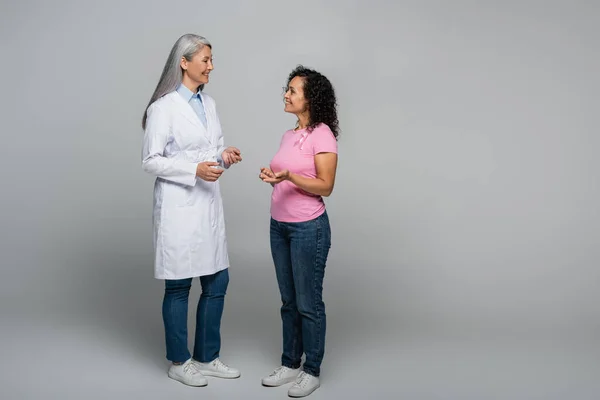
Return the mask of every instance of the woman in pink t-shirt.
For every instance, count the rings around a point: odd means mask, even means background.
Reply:
[[[282,365],[261,381],[264,386],[277,386],[296,381],[287,394],[293,397],[307,396],[320,386],[319,377],[324,351],[326,323],[325,306],[322,299],[322,291],[325,268],[331,241],[331,231],[322,196],[329,196],[333,190],[337,166],[337,150],[338,122],[334,88],[326,77],[316,71],[299,66],[289,75],[284,97],[285,103],[284,111],[297,115],[297,126],[284,133],[278,151],[273,158],[269,168],[261,168],[260,179],[272,185],[270,238],[271,250],[282,301],[281,314],[283,326],[283,344]],[[303,353],[306,357],[302,373],[300,367]]]

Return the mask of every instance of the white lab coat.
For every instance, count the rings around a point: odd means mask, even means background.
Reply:
[[[201,94],[207,121],[206,129],[192,108],[177,92],[173,91],[154,102],[148,109],[146,127],[143,141],[142,162],[143,170],[157,177],[154,187],[153,236],[155,255],[155,279],[180,279],[213,274],[229,266],[222,200],[218,181],[208,182],[196,177],[197,164],[206,161],[216,161],[226,168],[221,157],[225,145],[213,98],[205,94]]]

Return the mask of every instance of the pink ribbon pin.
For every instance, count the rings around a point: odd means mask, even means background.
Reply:
[[[303,143],[304,143],[308,135],[308,133],[306,130],[301,133],[301,136],[296,143],[299,145],[299,149],[302,150]]]

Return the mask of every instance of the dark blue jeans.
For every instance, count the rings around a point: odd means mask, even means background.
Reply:
[[[200,277],[202,291],[197,308],[196,319],[195,340],[193,358],[201,362],[209,362],[219,357],[221,343],[220,328],[225,296],[229,281],[228,268],[211,275]],[[178,363],[186,361],[190,358],[187,339],[188,301],[192,278],[177,280],[165,280],[165,292],[162,310],[165,330],[166,348],[166,356],[168,360]]]
[[[326,262],[331,242],[331,234],[328,216],[326,212],[315,219],[306,222],[292,223],[279,222],[271,218],[270,227],[270,236],[271,250],[282,302],[281,313],[283,329],[283,342],[282,365],[294,369],[300,367],[303,352],[306,356],[303,368],[305,372],[318,377],[324,353],[326,322],[325,306],[322,297],[324,275]]]

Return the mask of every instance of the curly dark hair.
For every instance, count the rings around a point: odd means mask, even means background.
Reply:
[[[303,78],[304,84],[303,86],[304,96],[308,104],[309,118],[308,131],[312,131],[318,124],[323,123],[327,125],[331,130],[336,140],[339,135],[339,123],[336,110],[337,102],[334,89],[330,81],[322,74],[312,69],[299,65],[290,74],[287,81],[286,91],[293,77],[299,77]]]

